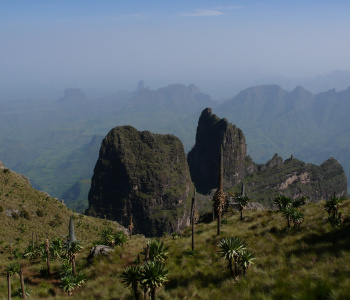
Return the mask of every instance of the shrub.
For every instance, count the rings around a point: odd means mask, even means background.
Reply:
[[[0,205],[0,212],[3,212],[4,210],[4,209],[2,205]]]
[[[14,258],[14,259],[18,259],[22,258],[23,255],[17,247],[16,249],[14,249],[12,253]]]
[[[41,276],[44,277],[48,277],[49,275],[48,269],[45,267],[41,267],[39,271]]]
[[[39,217],[43,217],[44,215],[44,211],[40,209],[39,208],[36,212],[37,216]]]
[[[12,218],[15,218],[13,219],[18,220],[19,218],[19,214],[16,212],[12,212]]]
[[[24,210],[21,211],[20,214],[21,217],[27,220],[30,220],[30,218],[31,220],[30,215],[28,211],[24,209]]]
[[[115,245],[125,246],[123,245],[125,245],[127,241],[127,237],[123,231],[119,231],[115,234],[114,239],[115,237]]]
[[[115,240],[113,230],[111,227],[107,227],[103,229],[100,235],[102,239],[103,243],[103,245],[111,246],[113,247],[115,243]]]

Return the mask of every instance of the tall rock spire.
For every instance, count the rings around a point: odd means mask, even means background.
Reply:
[[[229,188],[239,183],[245,177],[253,172],[256,168],[255,164],[251,161],[247,161],[247,148],[245,138],[243,133],[239,128],[232,124],[226,119],[221,119],[213,113],[211,108],[205,108],[202,112],[198,122],[196,137],[196,143],[192,149],[188,154],[187,159],[190,169],[192,180],[196,186],[198,192],[204,194],[209,194],[212,189],[216,189],[218,181],[217,173],[220,155],[219,153],[221,145],[224,150],[223,157],[225,161],[225,171],[223,175],[223,188]]]

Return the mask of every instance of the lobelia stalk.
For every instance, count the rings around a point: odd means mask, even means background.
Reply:
[[[218,188],[214,195],[213,199],[214,205],[214,209],[216,210],[218,217],[217,231],[217,235],[220,235],[221,217],[223,209],[225,202],[225,195],[223,191],[223,154],[222,147],[221,145],[220,152],[219,175],[218,186]]]

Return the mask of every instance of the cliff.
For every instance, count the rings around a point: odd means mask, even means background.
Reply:
[[[114,219],[127,227],[131,213],[133,217],[134,231],[148,235],[161,235],[165,231],[170,232],[180,230],[189,224],[189,214],[192,185],[183,145],[179,139],[172,135],[164,135],[156,134],[146,131],[140,132],[130,126],[123,126],[112,129],[102,142],[97,163],[95,167],[89,194],[89,205],[88,214]]]
[[[244,135],[242,131],[234,125],[230,123],[225,119],[221,119],[212,113],[212,108],[205,108],[202,112],[198,122],[195,145],[189,153],[187,158],[191,174],[191,177],[197,189],[200,193],[207,194],[213,189],[217,189],[218,179],[218,170],[221,144],[223,149],[224,179],[224,189],[227,189],[235,185],[247,175],[254,171],[256,167],[247,154],[247,147]]]
[[[347,196],[347,181],[343,167],[334,158],[330,158],[319,166],[301,161],[292,156],[285,161],[276,154],[265,164],[255,164],[247,154],[247,147],[243,132],[225,119],[221,119],[214,114],[210,108],[206,108],[202,113],[199,119],[195,145],[188,155],[188,162],[193,182],[200,193],[209,194],[212,189],[218,189],[218,170],[221,144],[223,148],[224,172],[224,191],[230,190],[235,193],[239,193],[243,182],[246,187],[246,193],[253,202],[258,202],[272,208],[274,199],[279,193],[294,198],[304,195],[309,197],[311,201],[315,202],[325,199],[332,195]]]
[[[339,197],[343,196],[347,196],[347,180],[343,168],[334,158],[330,158],[319,166],[314,164],[303,162],[293,157],[284,161],[276,153],[275,156],[264,165],[258,165],[258,170],[244,179],[245,187],[245,191],[247,195],[252,201],[261,203],[267,207],[273,207],[273,201],[276,196],[280,194],[286,195],[294,199],[304,195],[309,197],[310,201],[315,202],[327,199],[334,194]],[[241,183],[230,190],[234,192],[239,193],[241,185]]]

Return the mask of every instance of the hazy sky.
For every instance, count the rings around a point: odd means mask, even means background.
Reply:
[[[257,74],[280,75],[287,77],[313,76],[333,71],[350,69],[350,1],[280,1],[183,1],[176,0],[143,1],[124,0],[106,1],[52,0],[32,1],[0,0],[0,90],[16,90],[76,87],[104,88],[111,90],[134,89],[138,80],[143,79],[152,89],[172,83],[196,84],[201,90],[208,91],[220,82],[232,83]]]

